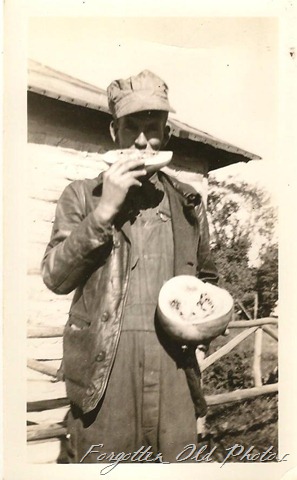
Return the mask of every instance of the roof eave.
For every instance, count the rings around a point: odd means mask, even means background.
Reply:
[[[110,114],[105,90],[99,88],[29,59],[28,90],[32,92],[52,98],[61,101]],[[248,162],[252,160],[260,160],[261,157],[215,137],[207,133],[192,127],[182,122],[175,118],[169,117],[168,122],[171,128],[172,135],[177,138],[185,141],[189,140],[198,144],[208,146],[210,155],[209,158],[209,170],[213,170],[239,162]]]

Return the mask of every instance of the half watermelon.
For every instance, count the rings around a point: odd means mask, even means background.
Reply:
[[[157,311],[159,320],[163,328],[170,336],[183,343],[199,343],[208,342],[214,338],[224,333],[232,317],[233,307],[233,300],[230,294],[225,290],[209,283],[203,282],[194,276],[186,275],[180,275],[173,278],[166,282],[161,289],[159,294]]]

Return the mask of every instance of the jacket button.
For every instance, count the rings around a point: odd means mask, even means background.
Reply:
[[[161,212],[159,212],[159,216],[160,218],[163,222],[167,222],[169,219],[169,218],[165,213]]]
[[[105,359],[106,353],[105,351],[101,351],[95,358],[96,361],[99,362],[100,362]]]
[[[196,195],[194,194],[190,194],[189,196],[188,194],[188,199],[190,202],[194,202],[196,199]]]
[[[86,391],[86,394],[89,396],[94,395],[92,394],[96,391],[95,390],[93,386],[89,386]]]
[[[118,239],[114,239],[113,244],[113,245],[115,248],[119,248],[120,246],[120,240]]]
[[[109,317],[109,313],[108,312],[104,312],[102,315],[101,319],[104,323],[105,322],[107,321]]]

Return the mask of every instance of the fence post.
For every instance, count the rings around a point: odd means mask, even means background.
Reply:
[[[255,387],[261,387],[262,385],[261,361],[262,345],[262,341],[263,333],[262,328],[258,328],[255,333],[254,354],[253,370],[254,378],[254,383]],[[258,319],[257,318],[258,310],[258,294],[256,291],[255,295],[254,308],[254,320]]]
[[[197,422],[197,434],[198,442],[203,441],[203,439],[206,435],[206,416],[202,417],[198,417]],[[201,372],[201,367],[200,367],[205,359],[206,352],[206,348],[205,345],[198,345],[196,351],[196,355],[197,361]],[[201,386],[203,389],[202,371],[201,373]]]
[[[261,328],[258,328],[255,333],[254,355],[253,369],[254,379],[254,383],[255,387],[259,387],[262,386],[261,360],[262,342],[262,340],[263,332]]]

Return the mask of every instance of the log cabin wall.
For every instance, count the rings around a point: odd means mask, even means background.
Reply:
[[[72,295],[58,296],[48,290],[43,283],[40,273],[40,265],[51,231],[57,201],[63,190],[72,180],[96,177],[104,167],[103,163],[87,156],[86,152],[102,153],[114,147],[109,136],[109,125],[111,118],[108,114],[51,98],[28,91],[28,155],[27,159],[29,175],[28,196],[28,216],[29,224],[28,253],[27,257],[28,327],[51,326],[63,327],[66,322]],[[64,382],[53,382],[51,377],[27,368],[28,380],[27,401],[30,402],[60,398],[66,395]],[[58,368],[62,358],[62,338],[28,338],[27,345],[28,357],[39,361],[47,367]],[[28,462],[37,464],[56,463],[59,455],[61,442],[59,438],[34,440],[29,442],[27,453]],[[38,426],[63,421],[68,409],[63,407],[47,411],[31,412],[27,414],[28,430],[32,429],[31,435]]]
[[[109,134],[109,125],[112,118],[108,114],[91,109],[61,101],[42,95],[37,94],[32,92],[28,92],[28,142],[32,143],[63,147],[77,150],[102,153],[114,147]]]
[[[29,143],[27,149],[28,179],[28,192],[27,215],[28,220],[27,257],[27,271],[26,288],[28,301],[24,321],[27,321],[28,329],[48,326],[63,328],[66,322],[73,293],[62,295],[56,295],[43,284],[40,267],[47,244],[50,238],[57,201],[63,190],[71,181],[83,178],[94,178],[104,167],[104,163],[82,151],[73,150],[59,146],[47,144],[43,143]],[[42,432],[43,426],[63,422],[67,412],[67,407],[62,407],[49,410],[28,411],[27,416],[28,434],[31,439],[28,443],[27,458],[29,463],[43,464],[48,463],[56,463],[60,449],[61,438],[41,439],[31,440],[37,432]],[[53,378],[40,372],[27,368],[27,402],[49,401],[66,396],[64,382],[53,382]],[[62,357],[62,337],[44,338],[29,338],[27,342],[27,355],[29,360],[39,361],[41,366],[55,370],[59,368]],[[40,141],[40,133],[47,133],[46,139],[48,143],[55,143],[57,138],[56,132],[52,133],[48,127],[44,129],[43,123],[39,126],[35,116],[34,131],[29,134],[37,132]],[[63,138],[69,138],[66,133],[63,133]]]

